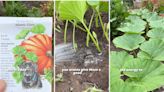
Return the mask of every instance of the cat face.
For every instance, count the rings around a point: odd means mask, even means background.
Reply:
[[[25,62],[19,67],[24,70],[23,72],[24,78],[28,79],[26,80],[29,81],[33,78],[33,76],[37,71],[37,64],[32,62]]]

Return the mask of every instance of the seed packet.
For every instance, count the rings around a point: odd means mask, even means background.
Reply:
[[[53,66],[52,51],[52,18],[50,17],[37,18],[13,17],[0,17],[0,79],[2,79],[6,81],[8,86],[6,92],[51,92],[52,90],[53,70],[52,71]]]

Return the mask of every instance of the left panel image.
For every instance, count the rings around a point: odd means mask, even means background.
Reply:
[[[53,92],[53,86],[54,88],[53,81],[53,69],[54,65],[53,58],[53,26],[54,6],[54,2],[52,1],[0,1],[0,81],[4,81],[3,85],[7,85],[7,87],[2,88],[1,86],[0,88],[0,92]]]

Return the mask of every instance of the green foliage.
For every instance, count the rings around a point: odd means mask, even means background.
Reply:
[[[114,43],[116,47],[122,48],[126,50],[131,51],[138,48],[140,43],[144,42],[145,41],[144,37],[140,36],[142,35],[136,34],[125,34],[122,36],[120,36],[114,39],[113,42]]]
[[[34,25],[31,29],[24,29],[21,31],[19,31],[21,32],[17,34],[16,37],[17,40],[21,39],[25,39],[27,35],[31,32],[35,34],[39,34],[44,33],[46,29],[44,25],[42,24],[36,24],[38,25]]]
[[[139,34],[143,33],[144,28],[145,30],[146,22],[142,20],[139,16],[130,16],[126,18],[127,22],[126,22],[120,27],[116,29],[119,30],[123,32],[130,33],[134,33]]]
[[[10,1],[6,1],[8,2],[5,2],[4,12],[6,16],[17,16],[18,17],[27,16],[27,14],[28,8],[23,4],[19,2]]]
[[[52,83],[53,79],[53,71],[50,69],[46,69],[44,70],[45,78],[46,79],[51,83]]]
[[[39,17],[43,16],[43,14],[39,8],[34,7],[33,6],[31,10],[28,10],[27,16],[30,17]]]
[[[146,34],[145,38],[150,37],[157,38],[156,37],[160,35],[157,34],[157,31],[153,31],[153,30],[157,30],[161,32],[162,33],[163,28],[164,30],[164,19],[161,17],[156,14],[158,13],[149,12],[149,11],[145,9],[143,10],[136,10],[131,13],[133,15],[131,15],[126,18],[126,22],[125,22],[120,26],[122,27],[116,28],[122,32],[127,33],[122,36],[116,37],[113,41],[116,47],[122,48],[127,50],[131,51],[138,48],[141,43],[144,42],[144,38],[139,34]],[[136,34],[138,34],[138,37],[136,37]],[[151,29],[150,31],[148,30]],[[127,34],[128,32],[128,36]],[[155,37],[155,35],[157,36]]]
[[[33,62],[37,62],[38,60],[38,58],[36,54],[32,52],[27,52],[25,55],[27,59]]]
[[[84,16],[86,11],[87,11],[88,5],[87,7],[87,2],[85,1],[71,1],[67,2],[63,1],[59,1],[61,2],[58,2],[58,8],[57,6],[58,11],[57,12],[59,13],[59,17],[63,20],[67,20],[72,21],[72,20],[74,21],[73,24],[77,24],[75,26],[78,24],[75,22],[80,22],[84,27],[87,33],[95,45],[98,51],[100,52],[101,50],[99,44],[97,44],[97,42],[95,38],[94,38],[92,33],[90,32],[90,28],[88,27],[87,26],[84,20]]]
[[[129,91],[132,90],[132,88],[136,88],[137,89],[133,91],[136,92],[144,92],[151,91],[163,85],[164,81],[163,76],[164,78],[164,73],[163,75],[164,69],[164,65],[160,63],[153,60],[142,59],[137,57],[138,58],[134,58],[132,57],[134,56],[130,55],[124,51],[120,52],[111,52],[111,64],[112,68],[111,75],[111,80],[113,80],[115,81],[110,83],[112,83],[111,86],[112,87],[111,90],[120,90],[115,88],[114,86],[119,85],[125,87],[123,86],[127,86],[127,89],[124,89],[123,89],[119,91],[111,91],[114,92],[120,92],[123,90],[130,90],[126,92],[130,92]],[[128,76],[128,78],[124,81],[120,79],[121,74]],[[142,90],[141,89],[138,89],[138,87],[142,88]],[[141,91],[135,91],[137,90],[141,90]],[[122,81],[122,85],[121,83]],[[118,84],[119,83],[121,84]]]
[[[68,2],[62,1],[61,1],[59,5],[59,9],[58,7],[59,11],[59,17],[64,20],[74,20],[83,22],[84,15],[87,9],[87,5],[85,1],[68,1],[70,2],[66,1]]]
[[[20,83],[23,79],[23,74],[19,71],[15,71],[15,73],[14,71],[12,75],[13,77],[16,81],[16,83]]]
[[[129,14],[127,10],[126,6],[123,2],[122,0],[113,0],[109,1],[111,2],[110,6],[111,4],[110,15],[111,28],[111,32],[112,38],[115,36],[119,35],[119,31],[117,29]]]
[[[42,24],[38,24],[34,26],[33,26],[31,30],[31,32],[37,34],[44,33],[45,31],[45,26]]]
[[[102,92],[104,91],[95,87],[89,87],[89,88],[82,92]]]
[[[14,66],[17,67],[23,63],[23,59],[22,56],[16,56],[15,58],[15,62]]]
[[[58,13],[60,19],[65,20],[66,20],[65,28],[64,33],[64,40],[66,43],[66,36],[67,26],[68,22],[67,21],[71,22],[73,25],[74,26],[79,28],[83,31],[87,33],[86,41],[86,45],[89,46],[90,39],[91,40],[92,40],[96,47],[99,52],[101,52],[101,50],[98,42],[98,38],[94,36],[96,35],[94,34],[98,35],[94,32],[91,33],[91,26],[93,19],[95,15],[96,12],[97,19],[96,17],[98,23],[98,19],[99,19],[105,36],[108,41],[109,39],[108,34],[108,30],[106,30],[101,18],[101,13],[100,15],[101,11],[109,12],[107,11],[109,6],[108,7],[108,2],[94,1],[68,1],[66,2],[62,0],[56,2],[57,4],[55,8],[56,8],[56,12]],[[93,8],[93,13],[91,17],[91,19],[89,25],[89,27],[85,21],[84,16],[87,10],[89,9],[88,6],[91,6],[92,10]],[[75,30],[74,30],[75,28],[73,27],[73,40],[74,46],[78,46],[77,45],[75,42],[75,38],[74,40],[75,36]],[[80,24],[82,24],[84,28],[78,26],[78,24],[82,23]]]
[[[64,74],[60,73],[56,75],[55,82],[61,82],[65,79],[63,79],[63,75]]]
[[[31,31],[27,29],[23,29],[20,33],[16,35],[16,39],[25,39],[25,38],[28,34],[28,33]]]
[[[20,46],[17,46],[13,48],[13,53],[16,55],[24,55],[26,53],[26,49],[24,47]]]
[[[116,47],[122,48],[122,49],[134,52],[131,56],[126,52],[125,51],[117,52],[111,52],[111,77],[110,77],[112,81],[111,84],[111,92],[129,92],[133,89],[133,92],[145,92],[152,91],[157,88],[158,88],[164,84],[164,65],[160,62],[164,60],[163,56],[164,52],[164,45],[163,36],[164,38],[163,32],[163,28],[162,23],[163,25],[164,18],[161,17],[156,14],[158,13],[153,12],[149,12],[149,11],[145,9],[143,10],[136,10],[131,13],[132,15],[125,19],[131,19],[122,24],[121,29],[119,27],[118,29],[123,32],[126,33],[121,36],[115,38],[113,41]],[[126,77],[128,79],[123,79],[119,77],[122,76]],[[133,25],[132,24],[136,26],[130,26],[128,25]],[[135,27],[137,26],[138,28]]]
[[[23,2],[17,1],[9,1],[5,2],[3,9],[4,15],[7,16],[22,17],[41,17],[45,14],[42,13],[41,9],[36,7],[32,7],[32,9],[28,8]],[[48,14],[50,11],[50,14],[52,10],[48,9],[49,10]]]

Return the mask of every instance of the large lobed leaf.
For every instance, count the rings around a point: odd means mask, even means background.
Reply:
[[[164,29],[158,28],[157,29],[153,29],[148,32],[147,35],[147,36],[152,38],[155,39],[159,39],[164,40]]]
[[[121,48],[126,50],[131,51],[138,48],[140,46],[138,45],[145,41],[144,37],[143,37],[139,34],[125,34],[122,36],[120,36],[114,39],[113,42],[116,47]]]
[[[139,34],[143,33],[143,29],[144,30],[146,26],[146,22],[142,20],[139,16],[130,16],[126,18],[127,22],[126,22],[119,28],[117,29],[123,32],[130,33],[134,33]]]
[[[58,9],[59,11],[59,17],[64,20],[74,20],[81,21],[82,23],[86,10],[87,10],[87,6],[86,1],[60,1]]]
[[[163,61],[164,59],[164,55],[163,57],[164,53],[164,42],[162,40],[158,39],[150,39],[150,40],[143,43],[140,47],[140,48],[142,51],[139,55],[139,56],[146,57],[148,60],[148,58],[152,60],[161,61]]]
[[[130,92],[128,91],[122,91],[126,89],[129,90],[131,90],[131,88],[134,88],[136,91],[135,87],[145,88],[140,91],[137,92],[144,92],[151,91],[163,85],[164,83],[164,65],[159,62],[157,62],[153,60],[147,59],[149,60],[139,58],[135,58],[124,51],[120,51],[122,52],[111,52],[111,67],[110,69],[112,70],[110,75],[112,80],[114,80],[115,81],[111,82],[111,88],[116,91],[112,91],[115,92]],[[120,85],[124,87],[127,83],[128,86],[130,83],[130,87],[122,89],[123,90],[113,88],[113,85]],[[125,82],[124,82],[120,80],[119,74],[123,74],[127,76],[128,76],[128,80],[127,78]],[[118,82],[121,83],[123,84],[118,84]],[[114,78],[111,77],[116,77]]]

